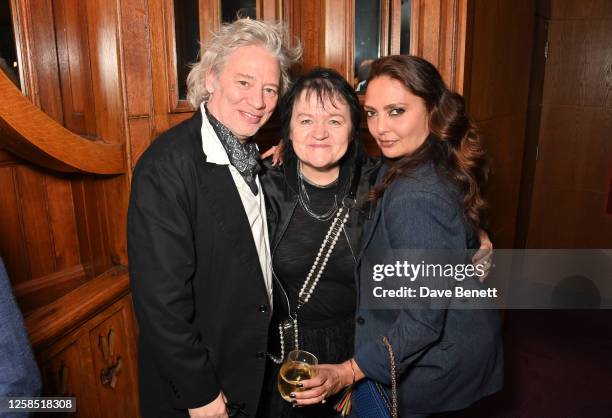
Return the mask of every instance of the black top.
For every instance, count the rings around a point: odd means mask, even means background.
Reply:
[[[353,273],[355,262],[343,230],[323,273],[309,301],[299,309],[298,316],[301,326],[315,325],[319,327],[334,324],[354,314],[356,302],[355,285]],[[287,229],[274,253],[273,263],[274,271],[285,289],[290,300],[292,312],[295,311],[299,292],[312,266],[326,234],[335,216],[326,221],[317,220],[306,212],[300,203],[296,207]],[[318,187],[305,182],[306,191],[310,199],[310,209],[317,214],[326,213],[333,205],[334,197],[339,191],[336,183],[326,187]],[[280,292],[275,292],[275,317],[280,318],[287,317],[286,297]]]

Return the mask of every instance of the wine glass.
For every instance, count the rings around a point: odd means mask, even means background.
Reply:
[[[313,378],[316,374],[316,367],[318,363],[317,357],[307,351],[299,350],[294,350],[289,353],[286,360],[281,367],[277,380],[277,386],[282,397],[287,401],[291,401],[290,393],[305,390],[297,386],[301,381]]]

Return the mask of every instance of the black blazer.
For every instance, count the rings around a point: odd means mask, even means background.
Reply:
[[[255,417],[264,373],[267,336],[271,310],[252,233],[239,195],[228,167],[205,162],[201,135],[202,115],[198,111],[193,117],[159,136],[142,156],[134,171],[128,217],[128,251],[133,303],[140,328],[139,345],[139,377],[141,408],[144,417],[186,417],[188,408],[202,406],[214,400],[222,389],[230,404],[237,405],[251,417]]]

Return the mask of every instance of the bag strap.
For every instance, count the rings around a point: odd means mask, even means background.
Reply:
[[[382,338],[383,342],[387,349],[389,357],[391,383],[391,418],[398,418],[398,406],[397,383],[397,372],[395,358],[392,347],[387,337],[383,336]]]

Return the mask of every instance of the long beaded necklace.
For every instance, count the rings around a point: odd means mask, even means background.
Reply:
[[[299,292],[297,306],[294,314],[288,319],[279,324],[280,353],[280,357],[270,355],[270,357],[276,364],[281,364],[285,356],[285,333],[291,332],[293,336],[295,350],[299,349],[299,343],[297,313],[301,307],[305,305],[310,299],[320,279],[340,236],[341,232],[349,217],[349,209],[343,205],[337,212],[335,217],[320,247],[313,264]]]
[[[298,294],[298,301],[295,312],[296,313],[292,313],[289,305],[289,319],[283,321],[279,324],[280,356],[276,356],[268,354],[271,360],[277,364],[281,364],[285,357],[285,333],[293,335],[294,350],[299,350],[298,319],[297,314],[300,308],[306,304],[310,299],[321,277],[343,229],[349,217],[350,210],[354,207],[356,202],[355,197],[360,176],[361,170],[360,166],[357,166],[348,195],[343,200],[342,206],[337,210],[336,215],[327,232],[316,256],[313,264]],[[300,168],[298,165],[298,173],[300,173]]]

